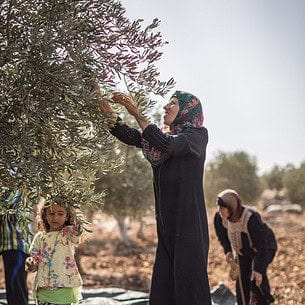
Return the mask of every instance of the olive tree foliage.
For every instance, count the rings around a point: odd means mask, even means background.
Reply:
[[[287,168],[283,181],[284,181],[284,187],[286,191],[288,197],[293,203],[297,203],[305,207],[305,162],[304,162],[299,166],[301,167],[296,168],[291,166]]]
[[[127,218],[141,221],[141,219],[153,205],[154,199],[152,183],[152,173],[150,165],[144,158],[141,151],[133,147],[119,143],[114,152],[116,156],[123,157],[123,164],[119,171],[110,172],[106,174],[98,173],[98,178],[95,183],[97,193],[106,189],[106,194],[104,199],[103,212],[114,217],[117,221],[121,234],[121,238],[124,243],[129,244],[129,238],[127,234]]]
[[[257,199],[261,192],[261,186],[257,172],[256,158],[249,156],[245,151],[237,151],[229,153],[222,152],[218,152],[214,159],[207,164],[204,179],[204,187],[207,204],[210,205],[215,204],[217,194],[225,189],[233,189],[238,192],[245,203],[249,203],[254,200]]]
[[[173,79],[161,83],[156,65],[162,54],[160,50],[165,43],[158,29],[159,19],[154,19],[150,25],[143,26],[142,20],[130,21],[125,15],[125,11],[120,2],[113,0],[34,0],[23,1],[9,0],[0,0],[0,179],[2,188],[17,186],[33,199],[42,196],[51,199],[62,193],[75,204],[101,201],[101,194],[93,194],[96,169],[105,172],[117,167],[116,160],[112,156],[113,140],[109,136],[107,119],[101,115],[98,105],[101,99],[96,90],[96,83],[100,88],[103,99],[109,100],[112,91],[123,82],[141,107],[143,112],[154,105],[145,92],[163,96],[173,85]]]
[[[269,189],[275,189],[278,191],[282,189],[283,187],[283,180],[285,173],[285,168],[283,168],[277,165],[275,165],[271,170],[263,175],[262,178],[266,185]]]

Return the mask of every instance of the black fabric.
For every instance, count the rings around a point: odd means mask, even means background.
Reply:
[[[167,152],[169,156],[161,165],[153,167],[156,217],[157,222],[158,244],[152,278],[152,283],[150,295],[150,305],[211,305],[210,290],[207,273],[207,264],[209,244],[207,218],[202,183],[208,134],[206,128],[189,128],[174,136],[167,136],[153,124],[146,127],[142,134],[143,138],[160,151]],[[126,132],[126,126],[122,127],[117,124],[113,133],[117,138],[126,140],[126,136],[121,134]],[[139,141],[135,135],[134,141],[130,141],[126,144],[138,146]],[[128,134],[137,134],[134,129]]]
[[[27,255],[21,251],[17,250],[9,250],[7,251],[3,251],[2,254],[4,266],[5,275],[6,291],[7,301],[8,305],[28,305],[28,298],[27,277],[27,273],[25,270],[25,260]]]
[[[122,123],[120,118],[118,116],[118,120],[114,127],[109,132],[121,141],[126,144],[135,146],[139,148],[141,148],[142,137],[140,132],[136,129],[132,128],[130,128],[125,124]]]
[[[166,136],[155,124],[152,124],[147,127],[149,128],[145,128],[143,132],[142,137],[145,139],[153,146],[158,150],[162,152],[167,152],[169,148],[170,137]]]
[[[267,305],[275,301],[275,300],[271,294],[270,293],[270,289],[265,285],[257,286],[254,279],[251,282],[251,290],[250,295],[251,303],[254,305]]]
[[[239,256],[239,262],[241,278],[236,281],[236,290],[237,304],[242,305],[249,304],[251,292],[252,292],[254,288],[254,293],[261,289],[264,291],[264,295],[270,300],[270,302],[266,303],[266,298],[262,298],[260,294],[258,296],[258,300],[257,305],[265,305],[270,304],[271,300],[275,301],[270,293],[270,287],[269,282],[267,276],[267,267],[272,261],[275,255],[275,250],[269,249],[266,254],[266,260],[267,264],[266,269],[261,272],[263,279],[260,289],[256,289],[251,282],[251,277],[252,269],[251,267],[252,263],[252,259],[248,256]],[[245,304],[243,301],[243,295],[245,299]]]
[[[272,261],[275,255],[277,248],[277,243],[273,231],[262,220],[259,214],[252,210],[252,214],[249,219],[248,224],[248,232],[253,243],[253,247],[250,246],[250,242],[247,233],[241,232],[241,238],[243,247],[241,248],[242,255],[238,255],[238,259],[241,278],[236,281],[236,293],[238,305],[244,305],[249,303],[251,287],[251,274],[253,270],[262,274],[263,278],[261,286],[262,289],[271,296],[270,292],[270,288],[267,276],[267,270],[268,266]],[[217,212],[214,218],[214,225],[217,236],[221,244],[224,249],[225,253],[231,251],[231,247],[226,228],[222,225],[222,219],[219,213]],[[265,305],[265,303],[258,303],[258,305]],[[242,302],[245,298],[246,303]]]
[[[253,211],[253,213],[249,220],[248,225],[248,230],[253,243],[253,247],[255,248],[256,252],[254,259],[254,265],[253,270],[262,273],[267,268],[268,262],[268,257],[266,254],[270,250],[277,250],[277,243],[273,232],[270,227],[268,227],[266,223],[263,222],[260,216],[257,212]]]
[[[228,237],[227,230],[223,225],[222,223],[222,219],[219,213],[217,212],[214,217],[214,226],[216,234],[220,243],[224,250],[225,254],[229,253],[227,252],[232,252],[232,248]]]

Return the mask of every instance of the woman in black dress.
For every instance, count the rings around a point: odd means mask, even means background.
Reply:
[[[277,247],[277,243],[273,232],[269,226],[263,222],[259,213],[250,207],[243,205],[238,193],[235,190],[227,189],[217,195],[217,204],[220,210],[215,214],[214,223],[216,233],[226,255],[226,259],[237,272],[230,273],[232,279],[236,280],[236,292],[238,305],[266,305],[275,301],[270,293],[270,288],[267,276],[267,267],[272,261],[275,255]]]
[[[103,112],[114,119],[114,125],[110,131],[113,135],[126,144],[141,148],[146,158],[152,165],[158,241],[150,294],[150,305],[211,305],[210,291],[207,273],[207,264],[209,244],[207,219],[203,189],[203,176],[208,138],[207,128],[202,127],[203,119],[202,107],[198,98],[186,92],[176,91],[165,108],[164,123],[169,126],[170,131],[165,133],[141,115],[138,109],[130,96],[118,92],[113,94],[113,101],[126,107],[127,111],[135,117],[142,131],[129,127],[120,120],[112,109],[110,105],[102,101],[100,107]]]

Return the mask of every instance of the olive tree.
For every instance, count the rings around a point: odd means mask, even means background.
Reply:
[[[305,162],[303,162],[299,167],[289,166],[288,165],[287,170],[284,176],[284,187],[286,190],[288,197],[293,203],[297,203],[304,207],[305,207],[305,182],[304,184],[305,178]]]
[[[118,156],[123,156],[122,160],[124,164],[121,166],[120,171],[113,171],[106,174],[99,173],[96,182],[96,191],[100,192],[106,189],[106,192],[104,200],[103,212],[114,217],[118,224],[123,242],[128,245],[130,242],[127,232],[127,218],[138,220],[142,225],[142,218],[153,205],[154,200],[152,182],[152,172],[149,164],[144,158],[141,151],[133,147],[118,143],[117,149],[113,153]]]
[[[161,57],[161,49],[165,42],[158,30],[159,20],[155,19],[145,27],[142,20],[130,21],[125,15],[125,10],[119,1],[111,0],[30,0],[26,1],[2,0],[0,6],[0,179],[2,188],[18,187],[23,190],[25,200],[28,195],[34,198],[40,196],[53,198],[63,192],[77,205],[100,200],[102,195],[94,193],[95,170],[108,171],[117,166],[112,156],[113,141],[109,136],[107,119],[101,115],[98,105],[101,99],[96,92],[96,84],[101,88],[102,98],[110,100],[112,91],[123,84],[141,106],[143,112],[154,104],[147,92],[163,96],[173,84],[172,78],[167,82],[160,81],[156,63]]]
[[[263,175],[263,179],[269,189],[275,189],[278,191],[282,189],[283,187],[283,180],[285,173],[285,168],[282,168],[277,165],[275,165],[271,170]]]
[[[227,188],[234,189],[239,193],[245,202],[250,202],[258,198],[261,192],[261,186],[257,172],[256,158],[249,156],[245,151],[238,151],[229,153],[222,152],[218,152],[214,159],[208,163],[206,167],[204,180],[205,194],[209,205],[216,201],[216,197],[218,193]]]

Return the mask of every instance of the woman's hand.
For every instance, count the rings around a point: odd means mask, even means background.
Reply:
[[[117,103],[125,107],[128,112],[135,118],[138,124],[141,128],[143,130],[150,124],[149,120],[142,115],[141,114],[137,106],[131,96],[118,92],[114,92],[113,95],[112,100]]]
[[[135,117],[140,116],[140,113],[136,105],[131,97],[123,93],[119,92],[113,92],[112,96],[112,100],[116,103],[117,103],[125,107],[128,112]],[[103,113],[109,116],[111,116],[115,115],[115,112],[110,105],[106,101],[102,99],[102,97],[99,86],[96,83],[95,87],[97,92],[101,98],[100,109]]]
[[[253,280],[254,278],[256,285],[257,286],[259,287],[261,285],[262,281],[262,274],[258,272],[254,271],[252,271],[251,280]]]
[[[135,117],[135,118],[140,116],[140,112],[132,98],[132,97],[123,93],[118,92],[114,92],[112,98],[113,101],[125,107],[126,109],[129,113],[130,114]]]
[[[100,110],[102,111],[106,118],[108,118],[110,126],[114,125],[116,123],[118,116],[112,108],[107,102],[102,100],[99,106]]]
[[[232,253],[232,252],[228,252],[226,255],[226,259],[227,263],[231,263],[234,259],[234,257]]]
[[[101,100],[101,102],[99,106],[100,110],[108,117],[112,119],[117,119],[117,115],[113,109],[112,108],[107,101],[103,100],[102,93],[101,95],[100,86],[99,88],[98,84],[94,84],[95,89],[99,96]]]

